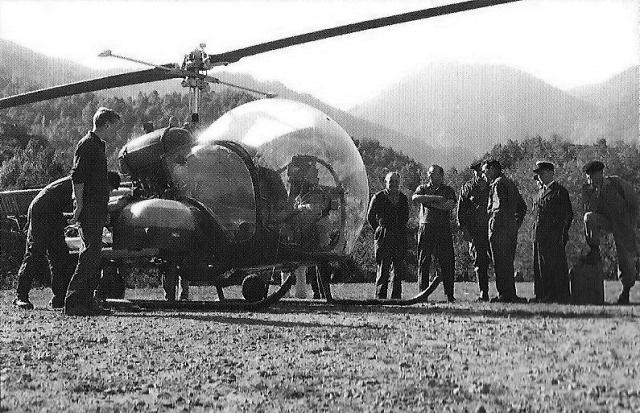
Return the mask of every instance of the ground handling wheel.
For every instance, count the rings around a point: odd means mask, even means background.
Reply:
[[[257,274],[250,274],[243,279],[242,286],[242,293],[244,298],[249,302],[257,302],[266,298],[268,293],[268,284]]]

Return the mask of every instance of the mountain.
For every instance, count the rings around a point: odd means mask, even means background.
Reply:
[[[375,121],[408,136],[421,139],[433,146],[463,146],[476,155],[489,149],[496,143],[511,139],[518,140],[537,135],[548,137],[556,134],[577,143],[593,142],[603,137],[609,140],[629,139],[622,131],[627,130],[626,126],[608,125],[616,122],[597,105],[580,96],[575,96],[556,88],[524,72],[504,66],[447,63],[430,65],[382,92],[377,96],[353,108],[350,112],[356,116]],[[637,122],[637,98],[634,115],[630,120]]]
[[[630,67],[630,68],[602,83],[578,87],[569,91],[572,95],[596,106],[600,109],[600,115],[591,121],[588,126],[609,140],[615,137],[630,142],[639,142],[639,94],[640,66]]]
[[[409,138],[398,132],[370,121],[364,120],[329,105],[307,94],[301,94],[290,89],[280,82],[268,81],[270,82],[259,81],[249,75],[229,72],[218,72],[213,75],[225,81],[261,90],[277,93],[279,97],[295,100],[311,105],[326,113],[342,126],[353,138],[377,140],[383,144],[408,154],[426,154],[415,158],[424,162],[445,157],[449,161],[443,161],[444,166],[452,165],[454,160],[462,158],[467,159],[473,155],[457,152],[448,148],[444,151],[434,151],[425,141]],[[119,73],[116,69],[106,72],[96,71],[67,60],[49,57],[9,41],[0,39],[0,54],[3,58],[0,62],[0,76],[12,80],[16,87],[32,89],[57,85]],[[175,92],[184,93],[185,89],[180,86],[180,80],[155,82],[106,90],[100,93],[118,96],[135,96],[140,92],[148,93],[155,90],[162,94]],[[6,86],[0,83],[0,91]],[[214,91],[220,88],[213,86]]]

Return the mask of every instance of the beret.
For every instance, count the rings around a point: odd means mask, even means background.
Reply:
[[[601,162],[596,160],[593,160],[584,165],[583,169],[584,173],[589,174],[599,171],[603,170],[605,167],[604,163]]]

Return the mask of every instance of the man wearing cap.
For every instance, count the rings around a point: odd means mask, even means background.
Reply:
[[[500,162],[496,160],[487,160],[482,163],[482,171],[490,186],[487,210],[489,218],[488,225],[488,233],[489,245],[495,273],[498,296],[493,298],[491,302],[518,302],[523,301],[516,294],[514,275],[514,261],[517,242],[517,234],[526,214],[527,206],[514,182],[503,174]]]
[[[582,188],[582,198],[585,210],[584,221],[585,239],[591,250],[584,259],[586,263],[595,263],[600,260],[599,249],[599,237],[607,233],[612,233],[616,247],[618,266],[618,274],[623,286],[617,301],[620,304],[629,304],[629,291],[635,282],[637,270],[635,261],[640,252],[636,240],[636,232],[638,209],[638,198],[631,184],[616,176],[604,176],[603,170],[605,166],[602,162],[594,160],[586,164],[583,169],[587,177],[587,181]]]
[[[570,300],[568,267],[566,257],[565,248],[568,238],[568,232],[573,219],[573,211],[568,191],[554,180],[554,166],[552,162],[538,161],[534,170],[535,178],[542,185],[534,201],[534,209],[536,213],[534,228],[533,260],[534,264],[534,288],[535,298],[531,301],[538,302],[555,302],[566,303]]]
[[[488,238],[488,220],[487,207],[489,192],[489,187],[481,171],[482,162],[475,162],[470,167],[473,172],[473,177],[462,186],[458,200],[457,219],[465,241],[469,242],[469,252],[474,264],[474,270],[477,278],[480,291],[479,301],[489,301],[488,288],[488,277],[487,273],[490,260]]]
[[[418,280],[420,292],[426,290],[429,284],[429,272],[432,253],[437,258],[441,268],[445,293],[449,302],[454,302],[454,282],[455,260],[450,220],[450,211],[456,206],[456,196],[454,190],[449,186],[444,184],[444,169],[438,165],[431,165],[427,172],[429,182],[425,185],[418,185],[412,197],[413,202],[420,205],[418,236]]]

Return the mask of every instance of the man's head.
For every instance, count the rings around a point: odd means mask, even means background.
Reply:
[[[400,186],[401,177],[399,173],[394,171],[395,172],[389,172],[385,177],[385,188],[391,191],[398,191]]]
[[[494,159],[490,159],[492,160],[487,160],[483,162],[482,167],[482,172],[488,182],[491,182],[500,175],[502,171],[502,167],[499,161]]]
[[[120,119],[120,115],[116,112],[110,109],[104,107],[100,107],[93,116],[93,130],[101,139],[113,139],[116,135]]]
[[[553,163],[545,161],[536,161],[536,166],[533,171],[539,178],[542,183],[546,185],[553,181],[554,177],[554,170],[555,168]]]
[[[596,160],[593,160],[584,165],[583,170],[587,177],[587,181],[590,185],[601,186],[603,182],[604,176],[603,171],[605,167],[604,163]]]
[[[108,179],[111,190],[115,190],[119,188],[121,182],[121,178],[118,172],[114,171],[108,171]]]
[[[470,168],[473,172],[475,177],[478,178],[484,178],[482,171],[482,161],[476,161],[470,165]]]
[[[432,185],[437,187],[438,186],[442,184],[444,179],[444,171],[442,167],[438,165],[435,164],[430,166],[427,172],[427,176],[429,181]]]

